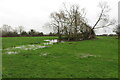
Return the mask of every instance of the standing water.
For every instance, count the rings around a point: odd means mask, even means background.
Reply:
[[[5,53],[10,54],[16,54],[21,51],[24,50],[36,50],[37,49],[49,47],[48,45],[53,45],[55,43],[61,42],[59,40],[55,39],[51,40],[43,40],[47,42],[42,44],[44,45],[40,44],[42,45],[38,44],[40,45],[36,44],[28,45],[23,45],[9,48],[4,49],[5,51]],[[62,40],[62,42],[63,42],[63,41]]]

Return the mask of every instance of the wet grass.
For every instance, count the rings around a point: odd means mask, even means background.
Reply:
[[[117,78],[118,76],[118,42],[116,38],[114,37],[98,37],[98,39],[92,40],[79,41],[75,42],[71,42],[57,43],[48,47],[40,49],[32,50],[22,50],[18,53],[20,54],[4,54],[3,52],[3,78]],[[57,38],[55,37],[21,37],[11,38],[7,37],[9,38],[3,38],[3,47],[4,49],[7,48],[20,45],[24,45],[37,43],[40,44],[44,42],[43,40]]]
[[[6,48],[17,46],[21,45],[34,44],[40,44],[44,42],[43,40],[50,39],[54,39],[58,37],[5,37],[3,38],[2,39],[2,45],[3,49]]]

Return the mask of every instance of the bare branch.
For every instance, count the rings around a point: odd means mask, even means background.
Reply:
[[[92,29],[96,29],[95,28],[97,25],[103,18],[107,20],[107,17],[105,16],[109,15],[106,13],[110,11],[110,9],[107,3],[108,2],[100,2],[99,5],[100,9],[101,7],[101,12],[99,17]]]

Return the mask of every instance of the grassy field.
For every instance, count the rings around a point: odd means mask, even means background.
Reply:
[[[9,38],[11,37],[7,37],[2,39],[3,41],[3,56],[2,54],[3,59],[3,63],[2,67],[3,73],[3,78],[117,78],[118,76],[118,39],[117,39],[114,37],[98,37],[98,39],[92,40],[79,41],[75,42],[71,42],[57,43],[53,45],[49,45],[50,47],[35,49],[37,50],[22,50],[17,54],[7,54],[5,53],[5,49],[8,48],[22,45],[35,44],[39,45],[46,41],[42,41],[44,40],[57,38],[55,37],[15,37]]]

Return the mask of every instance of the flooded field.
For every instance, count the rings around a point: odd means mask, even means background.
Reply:
[[[3,48],[2,53],[3,51],[2,58],[2,63],[3,78],[89,78],[117,78],[118,76],[118,40],[115,38],[104,37],[93,40],[77,41],[65,42],[56,40],[56,37],[16,37],[12,38],[8,37],[4,37],[6,38],[3,38]]]
[[[54,39],[50,40],[45,40],[44,39],[45,43],[39,44],[25,45],[24,45],[13,47],[8,48],[4,49],[5,51],[5,53],[10,54],[17,54],[18,53],[22,50],[33,50],[40,49],[48,47],[50,47],[54,44],[59,42],[58,41],[57,39]]]

